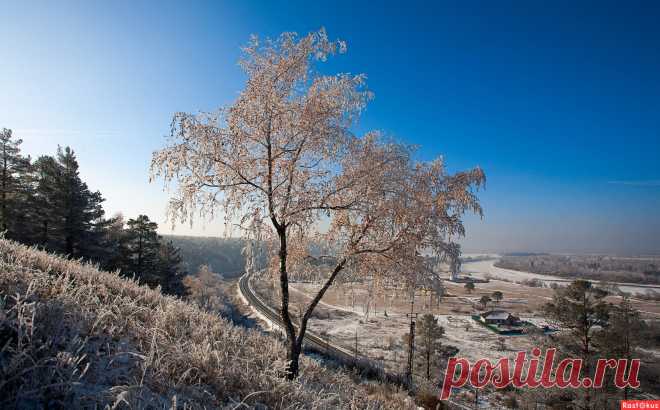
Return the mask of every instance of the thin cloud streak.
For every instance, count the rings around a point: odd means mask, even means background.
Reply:
[[[35,138],[44,137],[52,137],[75,136],[87,135],[104,136],[114,136],[119,135],[119,131],[105,130],[94,130],[86,131],[82,130],[52,129],[25,129],[15,128],[12,133],[20,138],[22,136]]]
[[[648,187],[660,187],[660,180],[632,180],[628,181],[608,181],[608,184],[621,185],[631,186]]]

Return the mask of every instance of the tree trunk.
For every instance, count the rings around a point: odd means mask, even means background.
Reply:
[[[140,232],[138,237],[138,241],[137,270],[136,274],[140,277],[142,277],[142,261],[143,257],[142,242],[142,233]]]
[[[43,222],[43,228],[42,235],[43,233],[42,242],[43,247],[46,247],[48,240],[48,222],[49,221],[45,220]]]
[[[3,164],[2,187],[2,231],[7,231],[8,227],[7,220],[7,211],[6,201],[7,181],[8,178],[7,173],[7,159],[6,146],[3,142]]]
[[[70,258],[74,258],[75,257],[74,253],[74,249],[73,238],[71,233],[67,233],[67,235],[65,239],[65,254],[69,256]]]
[[[287,369],[286,378],[292,380],[297,377],[299,369],[299,358],[302,344],[298,344],[293,324],[291,320],[289,309],[288,275],[287,272],[287,247],[286,228],[281,226],[277,229],[280,242],[279,258],[280,260],[280,280],[281,302],[280,316],[284,324],[287,337],[287,341],[289,348],[287,355]]]
[[[298,376],[299,372],[299,359],[302,349],[302,345],[298,344],[295,338],[289,344],[289,349],[287,353],[287,360],[288,364],[286,377],[290,380],[294,379]]]
[[[584,364],[583,373],[588,375],[590,371],[590,350],[589,341],[590,343],[589,332],[591,328],[588,322],[588,317],[585,313],[583,321],[584,331],[583,338],[583,352],[584,356],[583,361]],[[591,409],[591,402],[590,389],[585,387],[585,407],[587,410]],[[587,312],[587,295],[585,294],[583,301],[583,311]]]
[[[427,349],[426,356],[426,374],[427,380],[430,380],[430,350]]]

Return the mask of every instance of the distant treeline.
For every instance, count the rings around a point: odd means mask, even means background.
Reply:
[[[547,255],[549,254],[545,253],[525,252],[512,252],[508,253],[505,253],[504,256],[514,256],[512,257],[521,256],[521,257],[528,256],[535,256]]]
[[[476,262],[497,259],[495,256],[487,255],[479,255],[475,256],[461,256],[459,260],[463,263],[470,262]]]
[[[9,239],[77,259],[95,262],[104,270],[121,270],[122,274],[129,276],[135,275],[143,282],[152,286],[161,285],[165,293],[180,294],[183,271],[179,251],[170,241],[165,241],[156,233],[157,225],[144,215],[125,221],[122,216],[107,218],[102,205],[104,199],[99,191],[92,192],[80,178],[79,167],[74,151],[68,147],[59,147],[55,156],[43,155],[35,160],[21,154],[20,146],[23,141],[14,137],[11,130],[2,128],[0,132],[0,231]]]
[[[627,282],[645,284],[660,284],[660,257],[651,258],[647,257],[642,258],[595,255],[560,255],[537,254],[524,256],[504,256],[494,265],[498,267],[524,271],[540,274],[546,274],[564,277],[615,282]]]

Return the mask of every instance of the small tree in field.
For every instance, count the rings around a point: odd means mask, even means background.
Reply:
[[[426,368],[426,376],[427,380],[431,380],[431,367],[437,360],[440,354],[441,342],[441,338],[444,334],[444,328],[438,324],[438,319],[430,314],[424,314],[418,322],[417,337],[419,349],[418,350],[423,357]]]
[[[503,298],[503,293],[500,291],[494,291],[492,294],[492,299],[494,300],[499,304]]]
[[[411,149],[384,139],[374,132],[358,138],[349,129],[372,95],[364,89],[364,75],[322,75],[314,70],[314,63],[346,49],[344,43],[329,41],[323,29],[301,38],[291,33],[282,34],[278,39],[261,41],[254,36],[244,49],[240,63],[247,76],[246,86],[233,104],[212,114],[174,114],[170,146],[153,154],[152,173],[178,185],[178,193],[170,200],[169,211],[173,222],[190,220],[197,211],[204,217],[222,209],[227,223],[237,225],[247,237],[264,241],[268,245],[272,263],[268,270],[278,278],[280,289],[280,315],[286,331],[288,350],[288,379],[298,375],[298,361],[309,318],[326,291],[342,272],[352,278],[367,277],[378,283],[394,282],[416,283],[417,275],[436,275],[425,264],[428,259],[421,256],[422,251],[431,251],[439,256],[458,249],[448,238],[465,235],[461,217],[467,211],[482,213],[473,190],[484,183],[484,174],[479,168],[449,176],[441,159],[426,163],[413,162]],[[289,305],[289,276],[308,272],[324,273],[323,285],[303,312],[298,329],[294,326]]]
[[[468,293],[469,294],[470,294],[475,290],[475,286],[473,282],[467,282],[464,286],[464,287]]]
[[[483,295],[480,300],[479,302],[482,306],[485,310],[486,309],[488,305],[492,300],[489,296],[485,295]]]
[[[605,300],[607,293],[601,289],[594,287],[591,282],[583,280],[575,280],[569,285],[554,291],[553,300],[544,306],[544,312],[547,318],[552,321],[559,327],[568,331],[560,333],[557,340],[560,344],[560,351],[565,354],[583,359],[582,374],[589,374],[594,364],[594,339],[599,329],[608,327],[608,322],[611,306]],[[581,392],[584,408],[591,408],[591,388],[576,389],[575,392]]]
[[[601,354],[610,357],[624,358],[630,360],[637,354],[638,348],[644,343],[644,339],[643,333],[647,325],[641,317],[640,312],[633,308],[628,297],[623,297],[618,305],[610,307],[608,326],[604,328],[601,332],[597,333],[594,339],[595,343],[601,350]],[[629,388],[626,386],[623,390],[622,395],[624,400],[628,399]]]

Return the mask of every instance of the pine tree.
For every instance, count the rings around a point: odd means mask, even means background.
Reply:
[[[593,365],[594,353],[594,338],[598,329],[607,326],[609,315],[610,305],[605,302],[606,292],[593,286],[591,282],[582,280],[576,280],[566,287],[555,290],[552,302],[545,305],[544,309],[546,316],[561,328],[568,330],[559,335],[557,340],[561,345],[562,354],[578,356],[583,361],[582,376],[589,375]],[[591,408],[591,399],[590,388],[575,391],[581,394],[584,408]]]
[[[610,311],[608,325],[594,338],[595,344],[599,346],[606,357],[612,357],[624,359],[628,359],[629,363],[632,358],[636,356],[638,349],[641,345],[644,338],[641,336],[646,328],[645,322],[641,319],[640,312],[633,308],[628,297],[624,297],[618,306],[613,306]],[[628,399],[628,388],[626,386],[622,393],[624,401]]]
[[[4,128],[0,131],[0,231],[6,231],[7,238],[22,240],[27,233],[27,227],[28,219],[25,214],[26,205],[29,200],[30,194],[27,178],[30,167],[30,160],[20,154],[21,139],[13,139],[12,130]]]
[[[494,291],[492,294],[492,299],[496,301],[499,304],[503,298],[504,296],[502,292],[500,291]]]
[[[58,182],[60,178],[61,170],[59,165],[53,156],[42,156],[34,163],[33,170],[33,177],[35,188],[35,194],[32,209],[36,226],[36,231],[31,241],[32,244],[36,244],[45,249],[52,251],[63,251],[61,236],[58,227],[63,216],[60,204],[56,201],[57,197]]]
[[[152,286],[157,286],[159,282],[157,273],[160,254],[160,238],[156,231],[158,226],[156,222],[151,222],[147,215],[140,215],[135,219],[129,219],[126,232],[127,238],[127,259],[124,264],[124,271],[128,273],[133,273],[144,282]]]
[[[121,215],[105,220],[102,205],[104,200],[98,191],[92,192],[80,177],[79,166],[74,151],[68,147],[58,147],[57,156],[42,156],[31,165],[30,159],[20,155],[20,145],[22,141],[13,139],[11,130],[1,129],[0,134],[0,232],[6,231],[7,237],[31,245],[36,245],[50,251],[63,253],[72,258],[82,258],[98,263],[102,268],[136,274],[144,282],[152,286],[160,285],[165,293],[182,294],[183,288],[181,281],[183,275],[180,251],[171,242],[163,243],[156,232],[157,225],[144,215],[128,221],[128,228],[124,230],[124,220]]]
[[[182,270],[182,258],[180,254],[180,250],[173,245],[172,241],[168,241],[161,244],[159,251],[159,259],[157,275],[160,284],[164,293],[175,295],[182,295],[184,292],[182,281],[184,274]]]
[[[38,226],[33,242],[49,250],[63,253],[72,258],[99,259],[104,233],[109,222],[103,219],[104,211],[102,207],[103,199],[100,192],[91,192],[86,183],[81,180],[79,173],[79,166],[73,150],[68,147],[58,148],[57,157],[43,156],[34,163],[35,195],[34,208],[35,220]]]
[[[417,327],[416,343],[418,346],[419,353],[422,357],[426,367],[426,374],[427,380],[431,380],[431,368],[436,364],[441,352],[441,338],[444,334],[444,328],[438,324],[438,320],[431,314],[424,314],[418,322]]]
[[[103,199],[100,192],[91,192],[79,176],[79,165],[72,149],[67,147],[63,149],[58,148],[57,157],[62,173],[58,182],[58,194],[64,217],[62,223],[64,244],[64,252],[72,257],[84,257],[93,258],[93,250],[100,241],[103,233],[97,223],[103,224],[102,218],[104,214],[102,206]]]
[[[123,221],[119,215],[109,219],[102,218],[96,221],[93,226],[91,231],[85,233],[86,240],[83,248],[84,256],[98,264],[105,270],[110,271],[120,269],[120,265],[118,262],[122,260],[123,250],[123,237],[125,236],[123,232]]]
[[[479,303],[482,305],[483,309],[486,309],[488,305],[492,300],[489,296],[485,295],[484,295],[480,298]]]
[[[105,253],[99,263],[105,270],[112,271],[120,270],[124,268],[128,259],[129,252],[128,247],[128,236],[125,230],[125,221],[122,214],[117,214],[109,219],[103,237],[103,243],[102,247]]]

